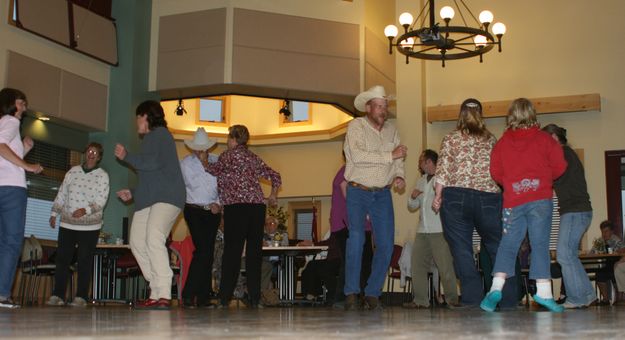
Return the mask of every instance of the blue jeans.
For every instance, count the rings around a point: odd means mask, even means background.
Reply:
[[[578,212],[566,213],[560,216],[560,224],[557,251],[557,261],[561,265],[562,275],[566,289],[566,301],[573,304],[580,305],[585,305],[590,303],[596,299],[596,295],[588,276],[578,256],[578,251],[581,238],[588,228],[592,219],[592,211],[586,212]]]
[[[502,198],[501,194],[485,192],[471,189],[454,187],[443,188],[442,197],[441,218],[443,225],[443,230],[453,256],[456,273],[461,285],[461,302],[466,305],[478,306],[484,295],[484,282],[475,262],[472,241],[473,230],[475,229],[480,236],[485,250],[493,263],[496,259],[497,251],[501,238],[502,231],[501,224],[501,216]],[[517,305],[518,286],[514,280],[506,280],[500,305],[503,308],[511,308]]]
[[[531,249],[530,258],[530,279],[551,279],[550,266],[549,241],[551,228],[552,214],[552,199],[545,199],[526,203],[516,207],[503,209],[503,236],[497,252],[497,259],[493,269],[493,273],[505,273],[507,277],[511,277],[515,275],[515,265],[520,246],[526,235],[528,235]]]
[[[363,247],[365,240],[365,218],[368,213],[372,223],[373,236],[375,240],[375,248],[370,276],[365,287],[365,296],[379,297],[387,274],[394,246],[394,215],[390,189],[385,189],[373,192],[364,190],[356,187],[348,186],[346,199],[349,235],[346,245],[345,284],[344,289],[345,295],[360,293],[360,281]]]
[[[20,255],[24,238],[25,220],[27,197],[27,192],[25,188],[13,186],[0,186],[0,296],[6,297],[10,297],[13,281],[17,266],[18,259]]]

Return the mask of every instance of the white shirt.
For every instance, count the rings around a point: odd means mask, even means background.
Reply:
[[[213,203],[220,203],[218,195],[217,179],[205,170],[200,160],[194,154],[190,154],[180,161],[181,168],[186,189],[186,203],[204,206]],[[215,163],[219,157],[215,155],[209,154],[208,161],[211,163]]]
[[[0,143],[6,144],[18,157],[23,158],[24,153],[24,149],[19,130],[20,121],[12,115],[4,115],[0,120]],[[25,170],[0,156],[0,186],[11,186],[26,187]]]
[[[440,215],[435,213],[431,208],[435,193],[434,189],[435,179],[432,177],[428,183],[427,179],[427,175],[423,175],[417,182],[415,188],[423,193],[412,200],[411,194],[408,198],[408,208],[411,210],[415,210],[420,207],[420,217],[417,232],[420,233],[443,233]]]

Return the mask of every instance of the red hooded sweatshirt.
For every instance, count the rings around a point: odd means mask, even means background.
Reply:
[[[527,129],[507,129],[500,140],[496,144],[491,155],[490,172],[493,179],[503,187],[503,208],[512,208],[527,203],[544,199],[549,199],[553,197],[552,187],[553,181],[563,174],[567,167],[561,145],[548,134],[537,127],[532,127]]]

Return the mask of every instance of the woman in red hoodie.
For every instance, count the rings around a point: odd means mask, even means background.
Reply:
[[[532,249],[530,261],[530,278],[537,281],[537,292],[533,298],[539,304],[554,312],[560,312],[564,309],[554,301],[551,288],[549,241],[552,212],[553,181],[563,174],[567,166],[561,146],[548,134],[540,130],[534,107],[528,99],[520,98],[512,102],[507,115],[507,128],[502,137],[495,146],[491,155],[490,171],[493,179],[503,187],[503,236],[497,252],[496,260],[493,270],[493,283],[489,292],[479,306],[484,310],[493,312],[501,299],[501,291],[506,279],[515,275],[515,262],[521,243],[527,232]]]

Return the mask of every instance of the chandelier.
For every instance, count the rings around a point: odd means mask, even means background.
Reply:
[[[444,22],[444,26],[440,26],[436,21],[434,0],[428,0],[415,20],[409,12],[402,13],[399,17],[399,23],[404,27],[404,33],[398,37],[398,28],[394,25],[385,26],[384,33],[389,38],[389,51],[391,55],[394,45],[398,52],[406,56],[406,64],[409,64],[409,57],[430,60],[441,60],[443,68],[446,60],[462,59],[479,56],[481,64],[483,54],[492,50],[494,46],[498,45],[498,51],[501,52],[501,39],[506,31],[506,26],[499,22],[492,25],[492,34],[489,29],[494,17],[491,11],[485,10],[479,14],[479,21],[474,15],[463,0],[453,0],[456,10],[450,6],[444,6],[440,11],[440,17]],[[449,26],[457,11],[461,18],[464,26]],[[475,20],[475,27],[471,27],[468,23],[462,8],[468,12],[469,20]],[[429,27],[425,26],[425,22],[429,17]]]

